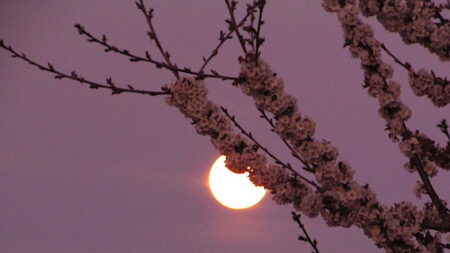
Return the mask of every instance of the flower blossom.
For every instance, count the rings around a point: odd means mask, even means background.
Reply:
[[[388,219],[396,209],[389,208],[380,204],[371,189],[367,186],[363,186],[353,180],[354,171],[347,162],[337,161],[338,151],[329,142],[315,140],[314,135],[315,123],[311,118],[301,115],[297,106],[296,100],[284,92],[282,80],[273,72],[265,61],[259,58],[257,64],[251,58],[241,61],[241,71],[240,75],[245,81],[239,84],[244,93],[252,97],[256,107],[271,113],[274,120],[274,131],[282,138],[289,142],[300,157],[313,166],[316,179],[320,186],[320,194],[311,196],[305,195],[301,201],[294,201],[294,207],[309,216],[313,217],[319,213],[330,226],[337,226],[348,227],[354,225],[363,229],[368,236],[378,244],[388,249],[389,241],[385,238],[405,236],[400,239],[412,249],[416,247],[415,241],[409,235],[418,231],[418,225],[422,216],[419,210],[405,208],[401,213],[403,217],[418,216],[417,220],[402,227],[391,226],[385,231],[379,227],[388,226]],[[386,92],[381,90],[377,93],[389,94],[393,97],[388,104],[392,106],[393,101],[398,103],[399,88],[397,84],[392,82]],[[407,118],[409,114],[405,112],[406,110],[395,110],[386,113],[390,118],[398,115],[402,118]],[[380,70],[384,76],[390,76],[390,67],[382,65]],[[374,58],[370,56],[365,60],[372,63]],[[284,203],[283,199],[279,199],[278,203]],[[265,96],[270,99],[261,99]],[[277,88],[276,84],[281,84]]]
[[[433,53],[437,55],[442,61],[446,61],[450,60],[450,24],[447,22],[442,22],[435,23],[433,19],[435,18],[435,13],[439,11],[433,1],[411,0],[401,1],[403,0],[359,0],[359,8],[363,15],[367,17],[376,16],[378,21],[389,31],[399,33],[405,43],[409,44],[413,43],[417,43],[423,46]],[[326,3],[333,1],[325,1]],[[336,11],[335,7],[332,11]],[[326,10],[330,9],[328,6]]]
[[[379,113],[387,123],[386,129],[389,133],[389,137],[395,142],[400,142],[400,149],[409,159],[416,158],[423,166],[424,172],[429,176],[434,176],[437,172],[435,163],[430,160],[427,153],[422,151],[422,146],[429,139],[420,137],[420,133],[413,134],[404,124],[411,117],[411,111],[400,99],[400,86],[395,82],[389,79],[392,75],[392,71],[382,59],[380,53],[381,44],[374,38],[372,29],[356,17],[357,21],[345,22],[350,19],[340,19],[344,33],[345,41],[353,57],[359,57],[361,61],[361,66],[364,71],[365,83],[370,96],[377,98],[380,105]],[[412,235],[417,235],[421,233],[421,219],[429,219],[428,215],[417,210],[410,204],[403,203],[387,209],[382,206],[379,210],[378,221],[388,223],[384,234],[385,238],[395,238],[396,243],[401,241],[401,245],[393,245],[391,239],[380,244],[389,252],[393,251],[408,252],[436,252],[436,247],[430,244],[426,244],[420,239],[416,240]],[[386,28],[395,31],[403,21],[402,16],[407,10],[399,0],[361,0],[360,9],[364,15],[376,15]],[[331,12],[337,12],[338,18],[342,9],[351,9],[346,5],[354,5],[354,1],[336,0],[341,9],[329,8],[330,1],[323,1],[324,9]],[[375,241],[383,239],[378,235],[378,228],[367,228],[364,232]],[[409,171],[416,171],[411,161],[405,165]],[[407,218],[409,217],[423,217],[416,220]],[[442,57],[449,57],[438,53]],[[397,214],[402,211],[402,215]],[[427,90],[421,87],[422,90]]]
[[[221,112],[220,107],[208,100],[206,86],[202,80],[196,80],[192,78],[183,78],[174,82],[167,88],[170,89],[170,96],[166,98],[166,102],[170,105],[178,108],[182,114],[191,120],[198,134],[209,136],[214,147],[226,156],[226,167],[237,173],[249,172],[249,178],[255,185],[264,187],[270,191],[276,203],[281,204],[294,203],[298,203],[302,202],[304,197],[306,202],[311,202],[315,194],[310,187],[306,185],[296,177],[292,176],[286,169],[276,165],[268,164],[265,156],[257,152],[253,144],[241,135],[235,133],[231,127],[231,121]],[[315,205],[307,209],[310,215],[316,215],[321,205],[316,203]]]
[[[409,83],[415,95],[420,96],[426,95],[429,99],[430,98],[434,105],[438,107],[443,107],[450,103],[450,82],[445,79],[435,76],[433,72],[430,73],[424,69],[420,69],[416,72],[410,70],[409,77]]]

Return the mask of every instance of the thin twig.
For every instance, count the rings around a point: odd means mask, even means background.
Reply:
[[[306,178],[293,169],[291,165],[289,163],[285,163],[283,162],[269,151],[269,150],[262,145],[255,139],[251,133],[246,131],[236,120],[234,116],[230,115],[227,109],[223,107],[221,107],[221,109],[225,114],[241,132],[243,134],[246,136],[256,145],[274,160],[275,160],[277,164],[279,164],[290,171],[295,175],[299,177],[306,182],[311,185],[318,189],[320,188],[316,183]]]
[[[247,50],[245,45],[245,41],[242,35],[241,35],[237,25],[234,12],[235,12],[237,1],[233,0],[230,2],[229,0],[225,0],[226,5],[230,16],[230,20],[226,20],[230,27],[229,28],[230,30],[235,32],[238,39],[240,43],[242,49],[245,55],[247,55]]]
[[[138,9],[141,10],[144,15],[147,22],[150,30],[148,34],[151,40],[154,41],[158,49],[164,58],[167,64],[167,65],[172,67],[171,69],[176,78],[179,79],[180,77],[177,70],[176,65],[172,63],[170,59],[170,55],[168,51],[165,51],[158,37],[152,21],[154,9],[150,8],[148,11],[146,7],[143,0],[139,0],[136,4]]]
[[[49,72],[55,74],[55,79],[70,79],[79,82],[83,84],[88,84],[89,88],[96,89],[102,88],[111,90],[113,95],[123,93],[135,93],[148,95],[152,96],[165,95],[171,94],[169,90],[155,91],[142,90],[136,89],[131,85],[127,85],[128,88],[122,88],[115,85],[111,78],[107,78],[106,81],[107,84],[103,84],[91,81],[88,80],[78,74],[74,70],[69,74],[64,73],[59,71],[50,63],[45,66],[34,61],[28,58],[25,54],[21,54],[17,52],[10,46],[4,44],[3,40],[0,40],[0,47],[10,52],[13,58],[18,58],[38,68],[43,71]]]
[[[175,66],[171,66],[164,62],[158,61],[152,58],[148,51],[145,52],[145,56],[139,56],[125,49],[121,49],[109,43],[107,38],[104,34],[101,39],[93,35],[89,32],[80,24],[74,24],[80,34],[86,36],[88,42],[100,44],[101,46],[105,47],[105,52],[114,52],[128,57],[131,62],[146,62],[154,64],[158,68],[163,68],[167,69],[171,71],[175,71],[188,74],[193,75],[200,79],[213,78],[217,78],[223,80],[231,80],[239,82],[241,79],[237,77],[227,76],[220,74],[216,71],[212,71],[211,74],[206,73],[202,72],[196,72],[187,67],[181,68]]]
[[[298,238],[299,240],[307,242],[309,244],[310,244],[314,251],[312,252],[315,253],[320,253],[317,247],[317,240],[311,238],[308,233],[305,226],[301,221],[301,219],[300,221],[301,215],[296,213],[297,212],[291,212],[292,216],[292,219],[298,224],[304,235],[305,236],[299,236]]]
[[[198,72],[202,73],[204,69],[207,65],[218,53],[218,51],[225,41],[232,38],[232,33],[234,33],[234,29],[229,29],[228,33],[226,34],[222,31],[220,31],[219,43],[218,44],[212,51],[208,58],[203,58],[204,63],[203,64]],[[236,26],[237,30],[238,29],[243,26],[250,15],[251,12],[247,11],[247,13]],[[255,4],[251,6],[248,7],[252,10],[255,9],[257,5]]]
[[[449,141],[450,143],[450,134],[448,130],[449,127],[446,121],[446,119],[443,119],[437,126],[446,137],[447,137]]]
[[[435,207],[437,208],[439,215],[444,223],[448,223],[450,222],[450,218],[449,209],[443,204],[435,190],[428,176],[424,170],[423,165],[420,158],[416,156],[415,156],[410,159],[411,164],[416,168],[420,176],[423,183],[425,189],[427,193],[430,197]]]
[[[256,31],[256,38],[254,42],[255,44],[255,64],[259,63],[258,62],[258,58],[260,54],[259,49],[262,44],[264,41],[264,39],[260,37],[260,34],[261,28],[264,23],[263,19],[262,21],[263,12],[266,2],[266,0],[259,0],[258,3],[259,15],[258,19],[258,23]]]
[[[420,223],[421,228],[426,229],[434,230],[442,232],[450,232],[450,222],[447,222],[447,224],[442,223],[436,223],[431,221],[427,219],[425,219],[422,223],[421,225]]]
[[[295,158],[299,160],[304,166],[303,169],[306,171],[310,172],[314,172],[314,169],[298,154],[292,146],[288,143],[286,139],[281,137],[282,140],[284,144],[288,147],[291,152],[291,155]],[[275,126],[272,120],[267,115],[264,110],[260,109],[257,110],[261,113],[261,118],[265,119],[270,125],[272,129],[272,131],[275,127]]]
[[[406,70],[409,72],[414,72],[409,62],[403,62],[396,57],[393,53],[388,50],[384,43],[383,44],[382,42],[381,47],[390,57],[394,59],[395,62],[401,66]]]
[[[435,13],[434,17],[440,21],[441,23],[441,25],[443,25],[450,22],[450,20],[447,19],[442,16],[441,11],[444,9],[449,8],[449,5],[448,0],[446,4],[441,4],[437,6],[434,5],[436,4],[432,1],[430,0],[425,0],[425,2],[430,3],[432,3],[433,6],[431,7],[434,9]]]

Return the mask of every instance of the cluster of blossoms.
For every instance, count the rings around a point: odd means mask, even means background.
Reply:
[[[409,77],[409,83],[415,95],[420,96],[426,95],[429,99],[430,98],[434,105],[438,107],[443,107],[450,103],[450,83],[445,79],[436,76],[433,72],[429,72],[424,69],[421,69],[416,72],[410,70]]]
[[[318,214],[321,207],[316,193],[296,176],[292,176],[286,169],[278,165],[268,164],[265,156],[257,152],[257,147],[241,135],[235,133],[231,126],[231,122],[218,106],[207,98],[207,90],[203,81],[190,78],[183,78],[176,81],[165,89],[170,89],[170,96],[166,98],[166,102],[170,105],[178,108],[182,114],[191,120],[198,134],[209,136],[214,147],[226,156],[226,164],[229,169],[237,173],[241,173],[248,172],[250,180],[256,185],[263,186],[271,192],[276,203],[280,204],[293,203],[297,206],[303,207],[298,209],[312,217]]]
[[[414,138],[423,134],[417,133],[413,133],[405,127],[405,122],[411,117],[411,111],[400,99],[400,85],[392,80],[387,80],[393,77],[392,67],[381,60],[381,47],[379,42],[375,39],[372,28],[366,24],[362,23],[358,16],[358,9],[355,5],[354,1],[348,1],[339,9],[340,4],[336,1],[326,0],[324,4],[325,9],[336,12],[344,30],[345,41],[352,55],[360,58],[365,77],[365,83],[368,88],[368,92],[370,96],[377,98],[380,106],[379,114],[386,120],[390,138],[395,142],[400,141],[400,147],[408,147],[411,141],[418,141]],[[414,82],[413,87],[421,86],[420,89],[426,91],[435,103],[444,106],[450,99],[447,91],[450,87],[444,79],[432,75],[425,77],[424,71],[419,71]],[[422,152],[415,152],[414,155],[421,157],[423,166],[426,168],[429,175],[435,175],[437,170],[429,168],[435,168],[436,166],[429,154],[425,154],[422,149]],[[409,159],[413,158],[412,153],[401,150]],[[430,140],[425,135],[422,140]],[[416,145],[417,147],[423,144],[421,142]],[[433,84],[429,83],[432,78]],[[428,89],[422,87],[425,85]],[[414,170],[413,167],[408,170]],[[438,150],[439,146],[434,149]],[[420,151],[419,147],[416,151]]]
[[[381,44],[374,38],[372,28],[361,21],[358,16],[359,10],[354,0],[324,0],[323,6],[327,11],[336,13],[344,31],[345,45],[348,46],[353,57],[358,57],[361,61],[361,66],[364,71],[365,81],[365,87],[368,87],[368,92],[370,96],[377,98],[380,106],[379,114],[386,120],[387,124],[386,130],[389,130],[389,137],[395,142],[399,142],[401,151],[411,160],[406,164],[407,170],[412,171],[416,170],[417,164],[413,163],[413,159],[421,164],[425,172],[430,176],[434,176],[437,172],[435,164],[422,146],[428,138],[417,132],[413,133],[406,127],[405,122],[411,117],[411,112],[407,106],[403,104],[400,98],[400,85],[390,79],[393,73],[392,68],[381,59]],[[400,13],[396,13],[388,7],[396,6],[400,6],[400,1],[374,1],[368,0],[360,2],[360,7],[366,15],[379,14],[385,25],[399,28],[404,19],[398,19],[394,15],[403,15]],[[438,243],[440,241],[436,240],[427,243],[428,247],[424,247],[423,242],[418,239],[419,245],[414,244],[412,237],[406,235],[413,235],[419,232],[419,226],[414,226],[410,228],[415,232],[404,234],[403,232],[396,235],[405,235],[410,246],[409,251],[401,251],[404,252],[437,252],[435,251],[429,251],[429,245]],[[399,244],[395,240],[395,247],[404,247]],[[389,15],[385,14],[388,9]]]
[[[411,235],[419,231],[422,213],[409,203],[403,203],[398,206],[408,206],[408,208],[389,208],[380,204],[377,200],[375,195],[367,185],[363,186],[353,180],[354,171],[347,162],[337,161],[338,151],[328,142],[314,139],[315,122],[307,116],[301,116],[295,99],[284,92],[283,81],[272,72],[268,64],[259,58],[257,64],[250,56],[247,60],[241,59],[241,71],[240,75],[245,81],[239,84],[244,93],[252,97],[256,107],[272,114],[275,121],[274,131],[282,138],[289,142],[293,148],[304,161],[312,166],[315,177],[320,186],[319,194],[322,207],[320,213],[328,225],[347,227],[354,225],[363,229],[365,233],[378,245],[388,250],[393,248],[393,241],[398,243],[397,247],[403,249],[417,249]],[[390,223],[390,219],[395,216],[399,224]],[[417,217],[413,220],[407,220],[411,217]],[[303,201],[302,205],[309,204]]]
[[[414,239],[423,232],[420,225],[424,219],[437,220],[426,215],[434,212],[427,210],[421,211],[406,201],[389,208],[380,204],[372,190],[367,185],[363,186],[353,180],[353,169],[345,162],[337,161],[338,151],[328,142],[314,139],[315,123],[311,118],[300,114],[295,97],[284,92],[284,83],[263,60],[250,57],[241,59],[240,87],[245,94],[252,97],[257,108],[270,113],[275,121],[274,130],[279,136],[291,144],[293,151],[311,167],[317,181],[321,186],[315,191],[280,165],[268,165],[266,158],[257,152],[258,147],[240,135],[233,132],[230,121],[221,111],[219,107],[207,99],[207,91],[202,80],[183,78],[170,85],[171,96],[167,98],[168,104],[177,107],[186,117],[190,118],[198,134],[209,136],[215,148],[227,157],[227,167],[238,173],[249,172],[249,176],[254,184],[263,186],[270,190],[276,203],[281,204],[293,203],[294,208],[313,218],[320,214],[330,226],[348,227],[353,225],[362,228],[365,234],[379,246],[385,248],[387,252],[436,252],[436,245],[439,241],[438,235],[427,241]],[[437,174],[436,165],[425,155],[419,134],[414,134],[406,128],[405,123],[411,116],[411,111],[400,99],[400,85],[392,80],[393,72],[392,67],[381,60],[381,44],[374,38],[372,27],[362,23],[358,16],[359,12],[354,0],[324,0],[323,6],[327,11],[336,12],[344,30],[345,41],[353,57],[358,57],[361,62],[369,95],[378,99],[380,107],[379,114],[386,120],[390,138],[395,142],[399,142],[400,149],[408,158],[419,157],[425,172],[430,176]],[[413,171],[417,168],[411,162],[406,165],[408,170]],[[422,186],[415,190],[418,194],[424,190]]]
[[[372,16],[376,16],[380,23],[389,31],[399,33],[405,43],[409,44],[414,43],[418,43],[426,47],[429,51],[438,55],[443,60],[450,60],[450,22],[434,22],[433,20],[437,18],[437,14],[439,10],[433,1],[417,0],[359,0],[359,7],[363,15],[368,17]]]
[[[13,57],[17,57],[46,71],[56,74],[56,79],[67,78],[91,84],[91,88],[109,88],[115,94],[123,91],[153,95],[169,95],[165,102],[179,109],[184,116],[190,119],[198,134],[208,136],[214,147],[226,156],[226,166],[235,173],[247,173],[254,184],[268,189],[277,204],[292,204],[295,209],[310,217],[322,216],[328,225],[346,227],[355,226],[361,228],[368,237],[387,252],[418,253],[443,253],[440,232],[432,234],[428,228],[438,231],[448,231],[450,215],[444,201],[440,202],[428,179],[436,175],[439,167],[450,170],[450,141],[445,149],[441,148],[426,136],[417,131],[413,132],[404,124],[411,116],[411,110],[400,100],[400,85],[391,79],[393,75],[393,68],[381,59],[381,43],[375,39],[373,29],[359,19],[359,11],[367,17],[375,16],[386,29],[400,34],[405,43],[419,43],[439,56],[441,60],[450,60],[450,22],[440,16],[441,9],[430,0],[360,0],[358,6],[355,0],[322,0],[325,11],[336,13],[344,32],[345,45],[353,57],[360,59],[364,75],[364,82],[370,96],[376,98],[380,106],[379,114],[386,122],[386,128],[392,141],[399,144],[400,151],[410,160],[404,165],[408,172],[419,172],[423,182],[417,182],[414,192],[419,199],[423,193],[428,193],[434,203],[426,203],[421,211],[410,203],[404,201],[389,207],[380,203],[368,185],[361,185],[353,179],[354,171],[348,163],[338,160],[338,150],[325,140],[320,141],[315,138],[315,122],[310,118],[301,114],[294,97],[284,92],[284,83],[259,56],[258,47],[262,42],[259,33],[260,19],[256,34],[251,34],[256,54],[248,53],[245,58],[240,59],[241,71],[236,83],[246,95],[252,97],[257,108],[262,111],[273,127],[273,131],[280,136],[299,160],[306,166],[305,170],[314,174],[315,180],[309,180],[278,160],[276,164],[269,164],[266,157],[258,152],[259,148],[272,155],[240,127],[228,113],[207,98],[207,90],[203,80],[192,78],[178,78],[178,71],[157,41],[158,47],[168,64],[155,62],[157,67],[163,66],[173,71],[178,79],[160,92],[153,92],[118,88],[108,79],[108,86],[86,81],[74,74],[70,76],[56,71],[50,63],[47,68],[32,61],[0,42],[0,46],[11,52]],[[416,96],[428,96],[436,106],[441,107],[450,103],[450,82],[422,69],[416,72],[409,67],[409,82]],[[90,42],[95,42],[107,47],[106,51],[113,51],[130,57],[130,61],[143,61],[143,58],[132,55],[126,50],[120,50],[106,43],[106,36],[99,40],[80,28],[80,33],[88,36]],[[143,2],[139,1],[137,5],[145,14],[150,26],[151,40],[157,40],[151,22],[151,11],[147,14]],[[219,45],[205,62],[203,69],[229,35],[221,34]],[[241,24],[237,25],[228,19],[231,33],[234,28],[238,37]],[[206,77],[202,71],[197,74],[186,68],[182,72],[197,75],[200,79]],[[441,121],[440,128],[450,138],[445,121]],[[259,7],[260,18],[265,1],[254,1]],[[232,122],[240,129],[243,135],[233,132]],[[235,8],[236,1],[231,1],[230,12]],[[148,62],[155,63],[147,53]],[[242,46],[251,41],[246,39]],[[215,77],[221,77],[213,71]]]
[[[395,142],[399,142],[403,152],[408,158],[412,158],[412,153],[407,151],[404,147],[409,147],[411,142],[417,141],[411,131],[406,128],[405,123],[411,116],[411,111],[400,99],[400,85],[396,82],[390,79],[393,74],[392,67],[385,63],[381,58],[381,44],[375,39],[372,28],[366,24],[362,23],[358,16],[359,9],[355,5],[354,1],[347,1],[340,9],[336,8],[337,1],[331,7],[326,5],[332,0],[328,0],[323,3],[326,10],[332,10],[336,12],[344,30],[346,44],[354,57],[359,57],[361,61],[361,66],[364,71],[366,88],[368,86],[368,92],[370,96],[377,98],[380,106],[379,112],[382,118],[386,120],[387,124],[386,128],[389,132],[389,137]],[[425,165],[427,157],[421,153],[419,148],[417,148],[413,154],[423,158]],[[419,143],[417,143],[416,147],[419,147]],[[441,93],[440,96],[445,93]]]

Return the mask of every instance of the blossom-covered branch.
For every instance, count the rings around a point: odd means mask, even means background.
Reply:
[[[390,56],[394,59],[394,61],[408,71],[409,75],[409,83],[413,91],[416,96],[422,96],[426,95],[433,103],[436,107],[443,107],[450,103],[450,82],[445,76],[444,78],[436,76],[432,70],[429,72],[422,68],[417,71],[415,71],[409,62],[403,62],[399,59],[383,44],[381,44],[381,48]]]
[[[389,31],[399,33],[403,40],[407,44],[418,43],[426,48],[431,52],[439,56],[442,61],[450,61],[450,22],[441,15],[441,10],[445,8],[442,6],[436,6],[434,2],[430,0],[409,0],[405,1],[395,0],[359,0],[359,8],[364,16],[370,17],[375,15],[384,28]],[[440,22],[434,22],[433,19],[438,19]],[[334,8],[338,5],[333,5],[332,8]]]
[[[292,156],[301,162],[301,163],[305,166],[301,168],[309,172],[313,172],[313,169],[311,165],[306,162],[288,142],[284,137],[281,137],[282,141],[290,151]],[[272,119],[270,118],[269,117],[265,111],[261,109],[258,109],[258,110],[261,114],[261,118],[265,119],[269,124],[271,127],[271,131],[275,132],[275,124],[274,124]]]
[[[390,133],[390,137],[395,143],[401,140],[400,145],[401,151],[411,160],[406,166],[408,170],[413,171],[418,170],[428,194],[432,197],[433,204],[439,211],[441,221],[450,231],[450,215],[440,198],[434,195],[435,192],[428,178],[436,174],[436,165],[430,155],[425,152],[427,145],[434,144],[429,138],[417,131],[413,132],[407,128],[405,121],[410,117],[411,111],[399,100],[400,86],[392,80],[388,81],[386,80],[392,77],[393,72],[391,67],[382,61],[380,53],[381,47],[379,42],[374,38],[372,29],[358,18],[358,9],[355,5],[354,1],[350,0],[346,1],[324,0],[323,7],[330,12],[336,12],[343,28],[346,41],[344,45],[348,46],[353,57],[360,57],[362,66],[366,79],[366,85],[369,89],[369,94],[374,97],[378,98],[381,108],[379,112],[384,119],[388,122],[387,129]],[[422,167],[416,166],[417,160],[421,161]],[[436,245],[440,241],[437,239],[431,244]]]
[[[400,252],[406,248],[416,250],[417,246],[411,235],[419,230],[423,214],[409,202],[402,202],[392,207],[385,206],[380,203],[371,189],[366,185],[362,186],[353,179],[353,170],[347,162],[337,161],[338,152],[329,142],[316,140],[313,136],[315,131],[315,123],[311,118],[301,115],[297,107],[296,100],[290,95],[285,93],[283,81],[272,72],[268,64],[261,59],[255,64],[250,55],[246,60],[241,58],[241,75],[246,80],[239,85],[245,94],[252,97],[257,108],[271,113],[275,121],[275,132],[290,142],[298,153],[307,163],[312,165],[315,177],[321,187],[319,193],[321,209],[320,213],[329,226],[337,226],[348,227],[354,225],[362,228],[367,236],[373,240],[379,246],[390,252]],[[397,230],[396,222],[404,223],[404,230]],[[302,203],[303,210],[308,210],[306,203]],[[398,219],[389,219],[396,214]]]
[[[291,165],[288,163],[283,162],[269,151],[269,150],[259,143],[250,132],[246,131],[236,120],[234,116],[230,115],[227,109],[223,107],[220,108],[223,112],[233,123],[241,132],[243,134],[253,142],[256,146],[262,150],[269,156],[279,165],[288,170],[300,178],[304,181],[313,186],[317,189],[319,188],[316,183],[306,178],[293,169]]]
[[[410,202],[403,201],[390,206],[382,204],[368,184],[364,185],[353,179],[354,170],[347,162],[338,160],[339,151],[329,142],[315,138],[315,121],[310,117],[302,114],[295,98],[284,91],[284,82],[260,56],[260,47],[265,40],[261,35],[266,0],[254,0],[247,7],[246,15],[238,23],[235,14],[238,0],[224,0],[230,17],[226,20],[228,32],[220,32],[219,42],[197,71],[177,66],[172,60],[157,35],[152,21],[154,10],[146,8],[143,0],[137,0],[136,5],[143,14],[149,28],[149,36],[164,59],[157,62],[147,51],[143,57],[110,44],[104,34],[100,39],[87,31],[83,26],[76,24],[79,33],[87,37],[88,41],[103,46],[106,52],[114,52],[128,57],[131,62],[148,62],[173,73],[176,80],[159,91],[138,90],[129,85],[125,88],[118,87],[109,77],[105,85],[87,80],[76,73],[66,74],[58,70],[50,63],[46,66],[37,63],[0,41],[0,47],[10,52],[13,56],[52,74],[58,79],[69,79],[84,83],[95,89],[102,88],[111,90],[113,94],[126,93],[136,93],[154,96],[165,95],[167,104],[175,107],[191,121],[197,133],[208,137],[215,148],[226,157],[226,166],[237,174],[247,172],[253,184],[267,188],[277,204],[292,204],[294,209],[311,218],[321,215],[329,226],[358,227],[378,246],[389,252],[439,253],[449,246],[441,241],[439,232],[450,232],[450,212],[429,179],[437,174],[437,167],[450,170],[450,136],[445,119],[438,126],[449,140],[445,149],[419,131],[409,129],[405,122],[411,117],[411,110],[400,100],[400,85],[392,79],[393,73],[392,67],[384,62],[381,56],[381,50],[385,50],[395,61],[408,71],[412,89],[418,96],[427,95],[436,106],[444,106],[450,103],[450,86],[448,81],[422,69],[416,72],[410,64],[399,59],[374,37],[373,29],[359,18],[360,11],[367,16],[375,15],[388,30],[400,33],[406,43],[420,43],[444,60],[450,60],[450,22],[441,15],[444,5],[438,7],[430,0],[407,0],[405,5],[401,0],[360,0],[358,6],[356,0],[322,0],[326,11],[336,13],[344,32],[344,47],[348,47],[353,57],[360,59],[364,75],[364,82],[370,96],[378,99],[380,116],[385,120],[389,138],[395,143],[399,143],[399,150],[410,160],[404,167],[410,172],[417,172],[419,180],[414,191],[420,197],[420,193],[427,193],[431,200],[420,210]],[[264,146],[225,109],[208,99],[205,78],[215,78],[230,80],[252,99],[261,116],[281,139],[291,154],[303,164],[303,170],[315,176],[312,181],[295,170],[290,164],[282,161]],[[208,75],[203,71],[225,42],[231,38],[234,32],[244,55],[239,58],[240,72],[238,77],[224,76],[213,70]],[[305,235],[301,239],[310,244],[314,251],[318,253],[317,242],[310,237],[300,219],[300,214],[293,212],[293,218]],[[274,163],[267,162],[266,155],[273,159]],[[249,38],[243,36],[242,31],[248,34]]]
[[[265,156],[258,153],[257,151],[261,146],[255,145],[239,134],[234,133],[231,127],[231,122],[227,116],[223,114],[219,106],[207,99],[207,90],[202,80],[198,80],[187,78],[183,78],[176,81],[166,88],[171,91],[171,94],[166,100],[168,104],[177,107],[181,113],[191,120],[198,134],[209,136],[214,147],[226,156],[226,164],[229,169],[237,173],[248,172],[250,180],[257,186],[263,186],[271,192],[275,202],[281,204],[294,203],[295,207],[310,216],[316,216],[320,210],[320,204],[318,194],[311,189],[311,187],[304,183],[298,175],[288,171],[280,165],[272,164],[268,164]]]

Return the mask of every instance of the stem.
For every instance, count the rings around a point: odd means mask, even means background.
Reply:
[[[230,4],[229,0],[225,0],[226,5],[229,12],[230,18],[229,22],[230,26],[230,30],[235,32],[237,37],[239,41],[243,51],[246,56],[247,54],[247,50],[246,48],[244,39],[240,32],[236,23],[236,21],[234,13],[235,7],[237,3],[238,2],[233,1]]]
[[[314,172],[314,169],[301,157],[287,141],[286,139],[281,137],[281,138],[283,142],[289,149],[291,151],[291,155],[295,158],[299,160],[305,167],[303,167],[303,169],[309,172]],[[261,115],[261,117],[265,119],[268,122],[272,128],[273,130],[275,126],[272,120],[267,115],[264,110],[261,109],[257,109],[260,111]]]
[[[415,156],[411,158],[411,162],[416,168],[419,174],[424,185],[424,187],[438,211],[441,218],[445,223],[450,221],[450,218],[449,211],[445,205],[443,204],[431,183],[428,176],[424,170],[423,165],[419,157]]]
[[[263,43],[263,39],[261,38],[260,37],[261,26],[262,26],[264,22],[262,19],[264,7],[266,3],[266,1],[265,0],[261,0],[258,2],[259,8],[259,12],[258,23],[256,32],[255,47],[255,62],[257,65],[259,54],[260,54],[259,49],[260,45]]]
[[[309,184],[313,186],[317,189],[319,189],[319,186],[314,182],[306,178],[293,169],[291,165],[289,163],[285,163],[283,162],[278,158],[274,155],[266,148],[257,141],[250,132],[248,132],[236,121],[235,117],[229,114],[227,109],[223,107],[221,107],[221,109],[225,114],[241,132],[243,134],[248,137],[251,141],[261,149],[274,160],[279,164],[290,171],[297,176]]]
[[[130,62],[146,62],[154,64],[158,68],[163,68],[167,69],[171,71],[175,71],[193,75],[200,79],[211,78],[216,78],[224,80],[232,80],[238,82],[242,79],[235,77],[222,75],[215,71],[210,74],[205,73],[201,72],[196,72],[187,67],[183,68],[179,68],[175,66],[168,65],[167,63],[154,60],[148,52],[146,52],[145,57],[136,55],[125,49],[121,49],[109,43],[108,43],[106,35],[101,39],[96,37],[87,31],[84,27],[79,24],[74,24],[80,34],[88,37],[88,42],[95,43],[99,44],[106,48],[105,51],[108,52],[113,52],[129,57]]]
[[[130,85],[126,88],[117,87],[111,78],[107,78],[107,84],[103,84],[88,80],[79,75],[73,70],[70,75],[59,71],[50,63],[47,64],[47,66],[42,65],[30,59],[24,54],[20,54],[14,50],[11,46],[6,46],[2,40],[0,40],[0,47],[10,52],[13,58],[18,58],[38,68],[43,71],[49,72],[55,74],[55,79],[64,79],[64,78],[73,80],[83,84],[88,84],[89,88],[96,89],[102,88],[111,90],[113,95],[123,93],[135,93],[153,96],[164,95],[170,95],[170,90],[157,91],[139,90]]]
[[[172,67],[171,69],[176,78],[179,79],[180,77],[177,70],[176,69],[176,65],[171,62],[169,52],[164,50],[160,41],[158,37],[152,22],[153,14],[154,9],[151,8],[147,11],[143,0],[139,0],[139,2],[136,2],[138,9],[141,10],[144,15],[147,22],[150,30],[149,35],[151,40],[155,41],[155,43],[158,49],[165,60],[167,64],[167,65]]]
[[[297,212],[291,212],[292,216],[292,219],[298,224],[304,235],[305,236],[299,236],[299,240],[302,240],[310,244],[314,251],[312,252],[315,253],[320,253],[317,247],[317,242],[315,239],[311,239],[306,229],[304,224],[302,223],[300,219],[301,215],[296,213]]]
[[[202,73],[204,69],[207,65],[218,53],[218,51],[225,41],[232,38],[231,34],[235,31],[233,30],[231,28],[225,36],[221,30],[220,34],[219,43],[211,53],[208,58],[205,59],[203,64],[198,72],[201,73]],[[251,12],[249,10],[247,13],[236,26],[236,30],[237,29],[243,26],[245,22],[248,18],[249,17]],[[256,4],[251,6],[250,5],[250,10],[254,10],[255,9],[257,5]]]
[[[391,52],[387,49],[384,43],[383,44],[382,42],[381,47],[390,57],[394,59],[394,61],[405,69],[409,72],[413,71],[412,67],[411,66],[408,62],[403,62],[400,60]]]

